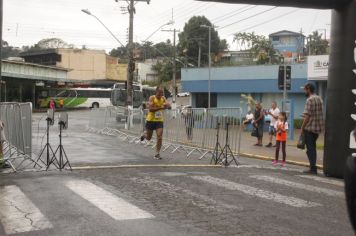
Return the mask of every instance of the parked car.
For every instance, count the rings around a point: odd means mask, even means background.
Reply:
[[[180,97],[186,97],[190,95],[188,92],[180,92],[182,93],[178,93],[177,96]]]

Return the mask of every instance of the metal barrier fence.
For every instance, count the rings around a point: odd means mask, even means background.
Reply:
[[[172,153],[182,151],[186,152],[186,156],[189,157],[195,152],[200,153],[200,159],[209,154],[213,154],[217,141],[222,148],[228,144],[233,153],[239,155],[240,153],[240,146],[242,127],[242,112],[241,108],[213,108],[209,109],[201,108],[187,108],[182,110],[165,110],[164,115],[164,120],[163,151],[169,151]],[[92,109],[89,125],[89,130],[98,132],[103,134],[119,136],[131,143],[140,143],[139,138],[143,133],[145,125],[145,118],[148,110],[136,109],[128,109],[124,107],[110,107],[106,108]],[[155,147],[155,143],[153,139],[151,142],[146,142],[145,145]]]
[[[3,148],[4,158],[5,162],[9,164],[14,171],[22,167],[25,161],[30,161],[29,164],[37,163],[32,157],[32,110],[31,103],[0,103],[0,118],[4,125],[4,130],[6,141],[3,142]]]

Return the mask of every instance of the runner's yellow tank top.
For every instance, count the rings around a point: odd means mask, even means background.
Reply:
[[[163,122],[163,110],[158,110],[160,111],[152,112],[148,112],[147,116],[146,117],[146,121]],[[165,101],[166,100],[162,97],[159,99],[155,98],[157,97],[155,95],[154,98],[153,103],[155,107],[162,107],[164,105]]]

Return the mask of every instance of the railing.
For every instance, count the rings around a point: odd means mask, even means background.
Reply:
[[[213,108],[209,109],[201,108],[188,108],[181,110],[165,110],[164,115],[164,130],[163,141],[164,139],[163,151],[169,151],[172,153],[179,151],[185,151],[188,159],[194,153],[200,154],[200,159],[209,154],[213,155],[217,142],[222,148],[227,144],[235,155],[240,155],[240,150],[242,126],[242,112],[241,108]],[[111,107],[105,108],[92,109],[89,124],[89,130],[108,135],[119,136],[131,143],[140,143],[139,138],[143,133],[145,125],[145,118],[148,111],[140,109],[128,109],[124,107]],[[155,147],[155,141],[143,143],[147,146]]]
[[[39,165],[32,157],[32,110],[31,103],[0,103],[0,119],[4,125],[3,129],[5,136],[5,140],[2,140],[3,147],[4,161],[11,166],[14,171],[20,168],[24,165],[26,161],[30,161],[29,164],[35,163]]]

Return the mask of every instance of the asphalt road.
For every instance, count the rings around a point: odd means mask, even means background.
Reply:
[[[89,111],[70,112],[70,128],[64,133],[64,146],[73,167],[89,166],[92,168],[60,172],[52,167],[50,171],[29,171],[18,173],[0,173],[0,235],[107,235],[271,235],[354,235],[348,219],[343,190],[343,181],[336,179],[326,178],[320,174],[316,176],[302,175],[302,168],[289,165],[285,167],[273,166],[268,162],[244,158],[239,158],[240,166],[226,168],[192,166],[188,167],[134,167],[138,164],[156,165],[161,164],[208,164],[210,159],[199,160],[197,154],[187,160],[182,153],[164,153],[162,161],[152,159],[153,150],[139,145],[129,144],[114,137],[104,136],[86,132]],[[34,132],[34,144],[36,153],[41,149],[41,140],[45,125],[42,119],[39,123],[39,132]],[[57,127],[51,127],[51,141],[56,148],[57,136]],[[41,114],[36,114],[34,118],[34,128],[38,127]],[[104,165],[120,167],[103,169],[96,168]],[[123,164],[132,166],[121,167]]]

